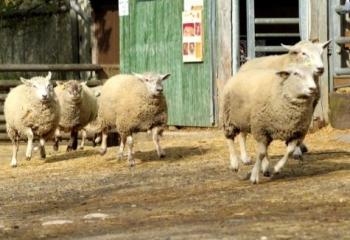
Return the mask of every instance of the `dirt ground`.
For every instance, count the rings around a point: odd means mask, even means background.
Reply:
[[[228,152],[221,132],[216,130],[166,132],[162,142],[168,157],[158,160],[150,136],[142,134],[136,137],[136,153],[137,165],[134,170],[130,170],[126,161],[116,161],[116,149],[109,149],[107,155],[102,157],[91,147],[71,153],[64,153],[64,146],[59,153],[54,153],[51,146],[47,146],[48,158],[44,161],[40,160],[37,151],[32,161],[24,161],[24,153],[25,147],[21,145],[18,168],[10,168],[11,145],[0,145],[0,239],[176,239],[257,239],[261,240],[278,239],[350,239],[350,144],[337,139],[346,139],[350,132],[326,128],[316,133],[308,135],[306,142],[310,151],[301,163],[295,160],[288,161],[279,178],[274,179],[262,178],[261,184],[255,185],[241,179],[253,166],[242,166],[237,174],[228,169]],[[276,142],[271,145],[269,153],[273,163],[277,161],[284,152],[284,143]],[[253,158],[255,153],[253,138],[248,138],[249,151]]]

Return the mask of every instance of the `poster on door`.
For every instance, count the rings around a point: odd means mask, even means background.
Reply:
[[[203,35],[204,37],[203,31],[202,10],[192,10],[190,11],[184,11],[182,17],[182,31],[183,39],[182,44],[183,62],[203,62]]]

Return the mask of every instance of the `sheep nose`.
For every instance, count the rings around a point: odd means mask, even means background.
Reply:
[[[309,90],[311,94],[312,94],[316,93],[317,89],[314,87],[309,87]]]
[[[317,73],[322,74],[323,74],[324,70],[324,67],[318,67],[317,69]]]
[[[48,95],[47,94],[43,94],[42,97],[43,99],[47,99],[48,97]]]

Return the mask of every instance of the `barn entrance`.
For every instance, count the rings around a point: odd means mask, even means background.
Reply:
[[[93,27],[92,39],[93,37],[92,55],[92,59],[93,63],[101,64],[101,65],[113,67],[119,65],[120,61],[119,33],[119,22],[118,5],[118,1],[112,0],[95,0],[91,1],[92,8]]]
[[[281,45],[281,43],[288,44],[294,44],[302,39],[309,39],[309,1],[305,0],[276,1],[270,0],[261,1],[251,0],[240,1],[238,0],[233,0],[233,17],[239,25],[233,28],[233,44],[237,44],[237,51],[234,55],[238,56],[233,64],[233,73],[237,70],[239,66],[245,62],[247,58],[251,59],[260,56],[282,53],[286,51]]]

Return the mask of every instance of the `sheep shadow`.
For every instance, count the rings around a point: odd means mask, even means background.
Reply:
[[[184,160],[188,157],[196,156],[200,156],[205,154],[209,151],[208,150],[207,148],[199,147],[192,147],[179,146],[175,147],[170,147],[164,148],[164,149],[166,156],[162,158],[159,158],[156,152],[156,150],[143,151],[139,151],[135,152],[135,157],[139,159],[143,162],[162,161],[166,161],[171,162]]]
[[[307,177],[318,176],[328,174],[334,172],[346,170],[350,170],[350,162],[335,162],[338,160],[346,158],[350,158],[350,152],[344,151],[313,151],[315,152],[310,152],[304,155],[304,160],[300,161],[290,159],[282,170],[281,173],[273,177],[273,179],[279,179],[292,180],[301,177]],[[273,163],[279,160],[281,156],[277,155],[272,157]]]
[[[45,159],[45,163],[52,163],[69,160],[73,160],[79,158],[85,157],[89,157],[95,155],[99,155],[98,151],[94,149],[90,149],[92,150],[79,150],[68,152],[63,153],[55,155],[53,155]]]

